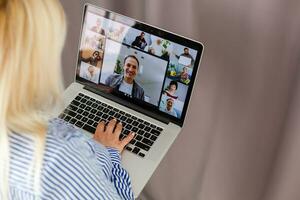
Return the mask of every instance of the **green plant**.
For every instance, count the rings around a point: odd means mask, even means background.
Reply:
[[[163,40],[162,43],[162,47],[163,47],[162,51],[162,55],[168,54],[168,53],[167,49],[170,44],[171,44],[170,41],[166,40]]]
[[[176,67],[174,63],[173,65],[172,62],[169,66],[168,73],[169,76],[176,76],[177,75],[176,71]]]
[[[118,58],[116,62],[116,64],[114,70],[115,73],[120,74],[124,71],[123,70],[120,59]]]

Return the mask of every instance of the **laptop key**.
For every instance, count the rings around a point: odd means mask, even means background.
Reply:
[[[127,135],[131,132],[129,130],[125,129],[124,128],[123,134],[125,135]]]
[[[75,118],[79,120],[83,117],[79,114],[77,114]]]
[[[135,145],[136,146],[146,151],[149,151],[150,147],[138,141],[137,141]]]
[[[121,123],[123,127],[127,126],[127,123],[123,121],[120,121],[120,123]]]
[[[92,120],[88,120],[87,124],[92,125],[94,122]]]
[[[108,108],[104,108],[103,111],[104,113],[108,113],[109,111],[109,109]]]
[[[139,135],[136,135],[135,139],[138,141],[141,141],[143,137]]]
[[[63,113],[62,113],[57,117],[63,119],[65,119],[63,118],[67,115]]]
[[[80,121],[77,121],[75,125],[80,128],[82,127],[84,123]]]
[[[87,100],[83,98],[84,99],[81,99],[82,104],[83,103],[86,103],[87,101]]]
[[[147,132],[151,130],[151,128],[150,127],[146,127],[143,129]]]
[[[81,98],[81,96],[76,96],[75,98],[78,102]]]
[[[145,122],[141,119],[137,119],[138,122],[142,123]]]
[[[127,146],[124,148],[129,151],[133,150],[132,149],[131,147]]]
[[[135,147],[132,151],[133,153],[138,154],[140,150],[139,148]]]
[[[145,154],[140,152],[138,155],[142,157],[145,157]]]
[[[99,122],[101,118],[97,116],[94,118],[94,121]]]
[[[154,141],[158,138],[157,137],[153,135],[149,138]]]
[[[134,145],[136,141],[137,140],[133,139],[130,141],[130,144]]]
[[[104,108],[104,107],[100,105],[96,108],[99,110],[103,110]]]
[[[127,124],[125,127],[126,129],[131,130],[132,126],[133,125]]]
[[[98,123],[99,122],[94,122],[93,125],[95,127],[97,127]]]
[[[123,111],[119,111],[120,114],[123,115],[126,113]]]
[[[151,124],[150,127],[154,129],[157,127],[153,124]]]
[[[84,117],[80,120],[83,122],[87,122],[88,120],[88,118]]]
[[[133,121],[132,124],[134,126],[138,126],[140,124],[136,121]]]
[[[75,111],[79,108],[77,106],[70,104],[67,108],[73,111]]]
[[[144,123],[147,127],[148,126],[151,124],[148,122],[144,121]]]
[[[150,133],[146,132],[145,131],[144,137],[148,138],[152,135]]]
[[[70,103],[77,106],[81,105],[80,104],[80,102],[79,102],[75,100],[74,100]]]
[[[88,105],[85,109],[86,111],[90,111],[92,108],[89,106]]]
[[[144,129],[145,125],[144,124],[140,124],[139,123],[138,128],[143,129]]]
[[[96,109],[92,109],[90,112],[94,114],[98,112],[97,111]]]
[[[64,117],[64,120],[68,122],[71,118],[71,116],[67,115]]]
[[[77,113],[81,113],[79,114],[83,113],[84,110],[83,109],[79,109],[78,108]]]
[[[76,115],[76,113],[70,110],[67,109],[63,112],[73,117],[77,116]]]
[[[161,132],[163,129],[164,128],[158,127],[156,129]]]
[[[103,119],[107,119],[109,116],[107,114],[103,114],[102,117]]]
[[[153,129],[149,132],[157,136],[161,135],[159,134],[161,133],[157,130]]]
[[[95,115],[93,114],[89,114],[88,117],[90,119],[94,119]]]
[[[83,109],[87,106],[84,104],[80,104],[79,108],[80,107],[82,109]]]
[[[85,124],[82,128],[87,131],[94,134],[96,130],[97,129],[87,124]]]
[[[138,133],[140,135],[144,135],[145,131],[141,130],[138,130],[137,134]]]
[[[126,121],[127,117],[123,116],[119,119],[122,121]]]
[[[120,118],[122,116],[118,113],[115,113],[114,117],[116,118]]]
[[[98,106],[98,104],[97,103],[93,103],[92,106],[93,108],[97,108]]]
[[[125,121],[128,123],[132,123],[133,121],[133,120],[129,118]]]
[[[102,114],[102,113],[103,112],[99,111],[95,114],[100,117]]]
[[[112,116],[116,113],[114,111],[110,111],[108,114]]]
[[[133,127],[131,130],[134,132],[137,132],[138,130],[138,128],[137,127]]]
[[[137,120],[137,117],[134,116],[130,117],[134,120]]]
[[[71,124],[74,124],[78,121],[74,118],[73,118],[69,121]]]
[[[115,118],[111,116],[109,116],[108,119],[108,121],[110,121]]]
[[[105,107],[107,107],[107,104],[102,102],[101,101],[101,105]]]
[[[79,93],[78,92],[78,96],[83,97],[84,95],[85,94]]]
[[[150,140],[146,138],[143,138],[142,142],[145,144],[149,145],[150,146],[154,145],[152,144],[154,143]]]
[[[91,106],[93,102],[91,101],[87,101],[86,104],[90,106],[90,104]]]

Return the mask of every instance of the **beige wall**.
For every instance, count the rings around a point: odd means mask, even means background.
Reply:
[[[249,1],[227,0],[216,1],[208,0],[152,0],[146,1],[138,0],[132,1],[103,0],[95,1],[61,0],[65,8],[68,19],[68,35],[63,57],[64,75],[66,85],[70,84],[74,73],[82,10],[84,2],[93,2],[101,6],[177,33],[199,40],[205,44],[205,51],[185,127],[147,185],[141,199],[170,200],[192,199],[207,200],[256,200],[260,199],[269,200],[300,200],[300,193],[298,188],[300,184],[300,176],[298,172],[300,165],[298,153],[300,149],[299,125],[300,117],[299,103],[300,84],[297,88],[300,48],[300,28],[299,24],[300,2],[292,0],[255,0]]]

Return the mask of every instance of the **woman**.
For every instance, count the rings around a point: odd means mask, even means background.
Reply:
[[[132,133],[120,142],[118,138],[122,128],[122,124],[117,124],[115,120],[110,121],[106,129],[104,123],[99,123],[93,139],[85,137],[79,130],[59,119],[51,119],[51,111],[57,109],[63,87],[61,77],[60,58],[65,36],[65,23],[63,10],[58,0],[0,0],[0,153],[0,199],[130,199],[134,199],[128,174],[122,167],[120,163],[120,153],[128,142],[134,137]]]
[[[178,89],[178,85],[177,81],[170,81],[170,82],[167,88],[165,89],[164,94],[165,94],[169,97],[174,98],[172,99],[176,99],[179,97],[176,95],[177,87]]]

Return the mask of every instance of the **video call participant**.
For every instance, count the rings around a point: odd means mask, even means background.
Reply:
[[[164,110],[163,111],[175,117],[177,117],[177,113],[175,112],[173,108],[174,104],[174,101],[176,101],[172,98],[168,98],[166,101],[166,106]]]
[[[147,43],[144,36],[145,36],[145,33],[143,32],[141,32],[141,34],[135,38],[136,39],[132,42],[132,46],[135,46],[139,48],[144,50],[147,45]]]
[[[96,23],[97,24],[90,29],[90,30],[97,33],[104,35],[105,35],[105,31],[101,26],[102,21],[101,20],[100,18],[97,18]]]
[[[188,68],[185,66],[184,68],[183,66],[182,72],[180,74],[180,81],[186,84],[188,84],[190,81],[188,72]]]
[[[92,65],[97,66],[98,62],[102,60],[102,58],[100,56],[100,52],[98,51],[94,51],[91,57],[85,58],[81,57],[81,61],[88,63]]]
[[[111,75],[105,80],[105,84],[113,88],[114,88],[114,90],[122,92],[130,96],[131,97],[136,98],[142,100],[144,100],[144,91],[142,87],[134,80],[138,72],[139,66],[139,62],[137,58],[133,55],[129,55],[124,58],[123,74],[115,74]]]
[[[88,71],[85,71],[82,78],[87,79],[85,80],[89,80],[96,83],[98,82],[98,72],[97,74],[96,70],[94,66],[89,66],[87,70]]]
[[[184,52],[178,56],[178,55],[175,54],[175,56],[178,60],[180,57],[181,56],[183,56],[191,59],[191,64],[186,67],[192,67],[194,64],[194,60],[193,56],[189,53],[189,48],[185,47],[184,50]]]
[[[178,84],[177,81],[171,81],[168,86],[165,90],[163,94],[168,95],[166,96],[170,97],[174,99],[177,99],[178,97],[177,95],[176,97],[176,92],[178,88]]]

